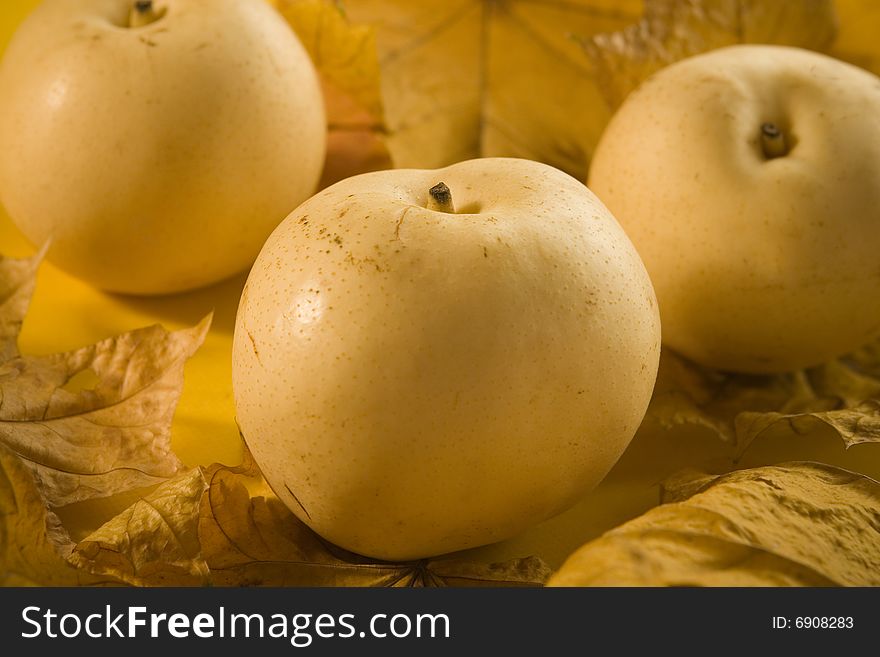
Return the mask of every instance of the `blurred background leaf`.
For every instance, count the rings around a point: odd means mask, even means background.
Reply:
[[[829,49],[837,34],[837,20],[833,0],[669,0],[645,0],[643,16],[640,21],[620,31],[597,35],[582,41],[588,56],[593,64],[606,102],[612,108],[618,107],[629,93],[654,72],[678,60],[725,46],[746,43],[778,44],[822,51]]]

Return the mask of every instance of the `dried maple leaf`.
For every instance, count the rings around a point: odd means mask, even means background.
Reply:
[[[642,3],[637,0],[614,2],[607,0],[426,0],[415,3],[402,0],[346,0],[346,11],[355,21],[375,28],[389,147],[396,167],[434,168],[478,156],[514,156],[544,161],[584,180],[592,152],[611,114],[605,97],[619,97],[651,71],[681,56],[740,41],[760,41],[820,48],[828,45],[835,31],[831,0],[786,3],[781,0],[709,0],[678,3],[668,0],[646,0],[644,20],[638,24]]]
[[[380,84],[380,72],[374,31],[371,27],[352,24],[346,17],[340,3],[329,0],[271,0],[295,31],[311,57],[321,80],[328,121],[327,155],[320,188],[352,175],[391,167],[391,157],[385,142],[385,123]]]
[[[807,434],[820,424],[829,427],[840,437],[847,448],[857,444],[880,442],[880,350],[877,345],[870,345],[851,356],[802,371],[774,376],[753,376],[724,373],[703,368],[667,350],[663,352],[657,386],[648,413],[668,430],[684,423],[704,427],[732,445],[734,457],[739,458],[758,438],[771,431]]]
[[[18,356],[0,365],[0,442],[20,457],[32,472],[48,505],[56,507],[96,497],[104,497],[133,488],[159,483],[176,474],[182,466],[170,447],[171,420],[182,389],[184,364],[201,344],[211,323],[208,317],[195,328],[171,333],[158,326],[141,329],[75,351],[47,356]],[[85,389],[77,389],[75,378],[84,374],[94,382]]]
[[[675,61],[720,47],[741,43],[763,43],[795,46],[817,50],[827,50],[837,34],[837,19],[832,0],[805,0],[797,3],[786,0],[645,0],[645,13],[640,21],[617,32],[596,35],[582,42],[592,63],[609,107],[616,108],[631,91],[654,72]]]
[[[549,575],[549,568],[536,558],[520,559],[492,565],[452,559],[425,560],[409,563],[390,563],[364,558],[327,543],[294,516],[276,497],[251,496],[246,483],[261,477],[249,454],[244,465],[234,468],[219,465],[191,470],[164,484],[79,543],[71,553],[70,562],[96,576],[112,577],[133,585],[304,586],[541,586]]]
[[[828,465],[796,462],[714,476],[697,473],[684,473],[667,483],[664,490],[668,502],[611,531],[576,551],[550,581],[550,586],[599,586],[618,585],[641,586],[880,586],[880,483],[864,476]]]
[[[346,0],[346,11],[355,21],[373,26],[376,31],[389,145],[396,167],[434,168],[477,156],[518,156],[544,161],[583,178],[592,148],[610,114],[602,102],[591,65],[571,35],[584,35],[618,29],[636,20],[640,12],[640,0],[549,0],[538,2],[527,0]]]

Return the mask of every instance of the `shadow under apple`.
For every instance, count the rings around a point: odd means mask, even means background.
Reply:
[[[183,293],[161,296],[139,296],[108,293],[109,297],[134,310],[157,318],[187,325],[194,325],[213,309],[214,315],[212,330],[232,335],[234,328],[236,314],[241,296],[247,277],[247,272],[243,272],[210,286]]]

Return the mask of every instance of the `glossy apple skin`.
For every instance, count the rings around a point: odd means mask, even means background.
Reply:
[[[326,189],[299,207],[271,236],[251,271],[239,308],[234,338],[233,381],[238,420],[246,441],[274,491],[298,517],[330,541],[356,552],[383,559],[413,559],[502,540],[565,509],[602,479],[629,443],[647,408],[658,366],[660,329],[652,287],[640,259],[613,217],[583,184],[547,165],[517,159],[483,159],[460,163],[441,170],[396,170],[356,176]],[[429,188],[442,181],[449,185],[458,214],[426,210]]]
[[[735,46],[685,60],[658,72],[627,99],[604,132],[591,166],[588,184],[618,218],[644,260],[659,298],[665,344],[696,361],[714,368],[752,373],[784,372],[818,364],[854,350],[878,334],[880,320],[880,79],[868,72],[819,54],[791,48],[767,46]],[[760,138],[761,125],[766,122],[777,124],[787,137],[791,151],[781,157],[765,158]]]
[[[69,272],[107,290],[140,294],[169,293],[198,287],[229,276],[249,266],[273,228],[315,189],[324,159],[325,119],[316,73],[304,49],[282,18],[262,0],[166,0],[166,16],[145,27],[126,28],[132,0],[45,0],[18,29],[0,65],[0,197],[13,220],[36,246],[52,239],[48,259]]]

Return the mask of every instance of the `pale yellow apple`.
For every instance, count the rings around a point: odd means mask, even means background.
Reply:
[[[263,0],[159,0],[153,5],[127,0],[45,0],[18,29],[0,65],[0,197],[17,226],[37,245],[51,239],[50,261],[103,289],[133,293],[168,293],[211,283],[249,267],[268,235],[289,212],[314,192],[324,160],[325,118],[317,76],[305,50],[283,19]]]
[[[396,170],[361,175],[335,184],[298,207],[270,237],[252,270],[240,304],[234,337],[233,380],[237,413],[243,435],[273,489],[298,517],[327,539],[350,550],[377,558],[412,559],[502,540],[565,509],[603,478],[629,443],[646,410],[658,367],[660,329],[654,294],[641,260],[611,214],[582,183],[547,165],[513,158],[466,161],[440,170]]]
[[[684,60],[658,72],[628,98],[605,130],[591,166],[588,184],[621,222],[646,264],[658,296],[665,344],[710,367],[754,373],[778,372],[815,365],[860,347],[880,330],[880,79],[868,72],[819,54],[792,48],[764,46],[735,46]]]

